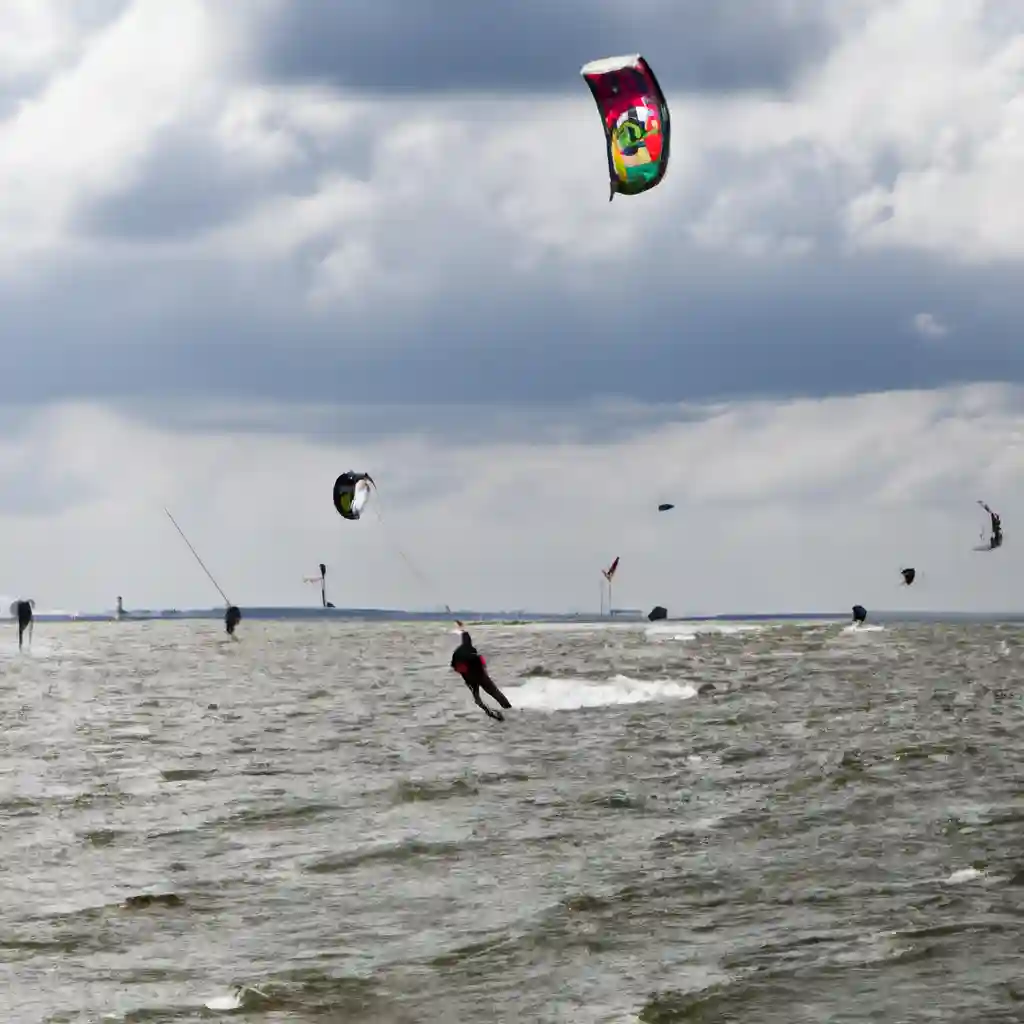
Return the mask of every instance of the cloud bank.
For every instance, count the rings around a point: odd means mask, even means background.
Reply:
[[[846,609],[857,601],[871,608],[1015,608],[1024,550],[1014,543],[1014,508],[1024,507],[1024,390],[977,385],[964,389],[662,409],[656,426],[625,409],[593,406],[588,419],[601,425],[602,444],[592,444],[572,421],[507,424],[478,413],[489,438],[466,442],[453,424],[435,420],[417,436],[366,433],[353,442],[311,429],[289,433],[198,420],[187,429],[166,429],[95,406],[48,408],[8,435],[0,448],[0,526],[9,538],[0,591],[32,592],[42,607],[112,607],[117,593],[132,607],[217,605],[218,597],[161,511],[166,503],[232,600],[245,604],[300,604],[317,599],[301,578],[327,562],[332,600],[340,606],[565,610],[597,611],[601,567],[621,555],[614,595],[617,607],[668,606],[675,614]],[[341,521],[329,499],[338,466],[372,469],[381,491],[359,523]],[[984,497],[1005,517],[1007,545],[995,555],[971,551],[988,521],[973,502]],[[908,564],[919,570],[913,590],[899,588],[899,569]],[[661,501],[674,502],[675,510],[657,513]]]
[[[838,583],[853,535],[881,557],[902,561],[899,520],[934,565],[962,550],[963,511],[983,483],[997,508],[1015,494],[1007,463],[1024,367],[1020,344],[1024,141],[1024,12],[985,0],[860,0],[708,4],[641,0],[627,20],[620,5],[569,0],[496,14],[459,0],[425,2],[400,16],[387,1],[334,8],[314,2],[179,0],[172,4],[22,0],[0,10],[0,261],[8,486],[4,499],[26,543],[0,561],[0,571],[55,596],[43,604],[109,604],[118,590],[189,605],[189,568],[153,567],[131,543],[166,553],[166,521],[146,519],[149,501],[173,501],[212,541],[249,601],[284,602],[282,590],[346,537],[316,503],[342,468],[385,469],[412,540],[452,573],[453,601],[491,605],[588,602],[587,570],[636,538],[634,603],[795,606],[864,600],[868,577]],[[607,204],[601,124],[577,69],[588,58],[641,50],[657,69],[673,107],[673,166],[654,193]],[[643,494],[656,464],[679,467],[677,510],[670,549],[704,538],[666,581]],[[350,558],[358,603],[424,603],[369,541]],[[969,559],[958,582],[932,592],[957,608],[1013,598]],[[884,473],[910,480],[942,461],[943,512],[933,511],[935,479],[900,491]],[[772,482],[791,464],[818,468],[779,493]],[[851,423],[826,456],[819,437],[844,416]],[[1012,515],[1008,515],[1000,580],[1012,556]],[[242,499],[260,476],[264,501]],[[784,550],[789,575],[769,568]],[[212,464],[204,487],[191,479]]]

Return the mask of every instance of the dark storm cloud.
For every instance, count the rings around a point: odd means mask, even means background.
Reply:
[[[570,412],[603,395],[648,407],[744,397],[820,396],[986,380],[1024,381],[1024,359],[1016,335],[1024,304],[1012,271],[956,267],[908,253],[848,255],[849,235],[840,227],[846,202],[861,191],[823,172],[821,148],[806,140],[781,143],[753,156],[745,146],[689,152],[688,183],[676,206],[665,189],[644,201],[669,204],[635,249],[595,271],[585,255],[557,242],[561,225],[534,234],[531,224],[478,216],[476,201],[409,193],[375,168],[386,163],[381,145],[359,145],[362,130],[320,129],[323,114],[289,117],[289,94],[242,108],[238,136],[227,122],[202,118],[167,129],[122,191],[79,206],[78,236],[86,243],[63,265],[39,266],[30,288],[0,283],[0,338],[6,343],[0,402],[20,407],[58,398],[142,403],[148,415],[187,419],[194,404],[291,403],[295,418],[274,428],[321,436],[419,428],[487,437],[573,431]],[[572,4],[503,5],[477,47],[456,45],[458,33],[483,32],[485,8],[453,0],[441,18],[426,0],[401,19],[381,0],[374,8],[350,5],[342,41],[337,4],[286,3],[274,36],[284,43],[313,39],[360,54],[384,47],[421,47],[420,67],[454,69],[436,88],[459,85],[465,66],[435,61],[439,52],[485,54],[495,74],[491,84],[514,88],[523,53],[540,63],[519,84],[548,81],[593,56],[649,48],[622,41],[615,24],[639,26],[656,43],[704,55],[667,64],[718,68],[723,89],[778,56],[821,47],[823,28],[812,13],[786,20],[771,14],[785,5],[638,0],[628,7],[587,0],[586,36],[570,38]],[[280,202],[284,211],[217,242],[197,242],[203,233]],[[954,331],[936,342],[918,338],[910,324],[919,312],[931,312]],[[594,215],[624,224],[637,206],[604,204],[597,159]],[[742,252],[791,242],[814,246],[811,256],[744,258]],[[309,291],[332,275],[349,293],[312,312]],[[541,31],[588,51],[566,57],[530,35]],[[627,414],[586,436],[597,441],[637,427]],[[896,157],[870,150],[879,181],[896,173]],[[325,180],[344,171],[362,181],[358,188],[333,193]],[[692,246],[692,237],[716,237],[723,250],[717,257]],[[287,201],[298,196],[321,198],[296,211]],[[394,294],[405,279],[426,290]],[[481,171],[480,203],[493,201]],[[402,67],[394,57],[379,57],[380,67]],[[315,407],[339,406],[335,420]],[[424,173],[410,157],[407,174]],[[500,198],[504,171],[493,179]]]
[[[833,38],[821,0],[781,3],[774,0],[528,0],[500,4],[469,0],[288,0],[267,27],[257,56],[265,75],[290,80],[325,80],[347,89],[424,92],[454,90],[570,90],[581,64],[602,56],[641,52],[650,60],[665,88],[707,91],[785,87],[805,66],[823,56]]]
[[[441,292],[427,307],[408,312],[400,303],[381,307],[371,320],[329,315],[313,321],[302,308],[298,286],[276,270],[229,273],[220,265],[135,269],[109,264],[86,275],[80,268],[36,301],[17,291],[0,297],[4,304],[5,373],[0,378],[0,401],[15,405],[70,398],[99,398],[148,404],[263,401],[346,405],[345,416],[362,407],[410,405],[365,421],[386,430],[416,430],[423,406],[462,406],[461,430],[477,435],[504,427],[501,415],[482,420],[471,413],[474,405],[564,408],[602,395],[643,404],[748,397],[820,396],[984,380],[1024,381],[1024,357],[1016,334],[1024,303],[994,272],[945,271],[918,257],[891,255],[844,263],[761,262],[739,277],[734,264],[671,262],[646,279],[642,304],[585,300],[568,305],[555,282],[528,293],[507,289],[479,295]],[[908,326],[913,314],[929,308],[954,325],[956,333],[938,343],[920,340]],[[297,416],[276,428],[329,435],[343,424]]]

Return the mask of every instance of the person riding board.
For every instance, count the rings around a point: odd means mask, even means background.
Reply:
[[[455,622],[461,633],[461,642],[453,653],[451,660],[451,668],[461,675],[472,694],[474,702],[489,716],[499,721],[505,721],[501,712],[489,708],[482,700],[479,693],[481,689],[493,698],[504,709],[510,708],[511,704],[490,678],[486,666],[486,661],[477,651],[468,632],[461,621]]]
[[[982,508],[990,515],[992,534],[989,543],[989,549],[995,549],[1000,547],[1003,541],[1003,537],[1001,523],[1001,517],[996,513],[983,501],[978,501]]]

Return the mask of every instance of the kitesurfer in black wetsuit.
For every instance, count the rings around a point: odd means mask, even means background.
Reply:
[[[451,660],[451,668],[460,674],[471,692],[475,703],[483,709],[487,715],[499,721],[505,721],[501,712],[490,709],[480,698],[479,692],[481,688],[503,708],[510,708],[511,704],[490,678],[486,668],[486,661],[477,651],[472,642],[470,635],[464,628],[461,622],[455,623],[461,631],[461,643],[453,653]]]
[[[33,614],[32,603],[27,600],[19,600],[16,607],[18,622],[18,631],[19,651],[23,646],[23,638],[26,630],[30,629],[33,619]]]
[[[225,625],[228,635],[234,637],[235,629],[242,619],[242,615],[238,607],[232,605],[227,608],[225,615]]]
[[[990,516],[992,534],[989,543],[989,548],[994,549],[999,548],[1003,541],[1003,537],[1000,516],[991,510],[989,506],[983,502],[979,502],[983,508]]]
[[[319,567],[321,573],[322,603],[324,608],[334,608],[335,605],[326,599],[326,565],[320,562]]]

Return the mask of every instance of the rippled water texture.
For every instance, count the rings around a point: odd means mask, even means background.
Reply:
[[[215,623],[38,624],[32,652],[19,657],[13,625],[3,638],[0,940],[4,958],[0,1021],[197,1020],[413,1022],[786,1022],[1017,1022],[1024,1019],[1024,827],[1021,626],[894,625],[859,631],[840,625],[696,628],[669,623],[653,627],[479,626],[473,634],[515,707],[504,725],[485,718],[446,663],[457,639],[437,624],[243,623],[237,644]]]

